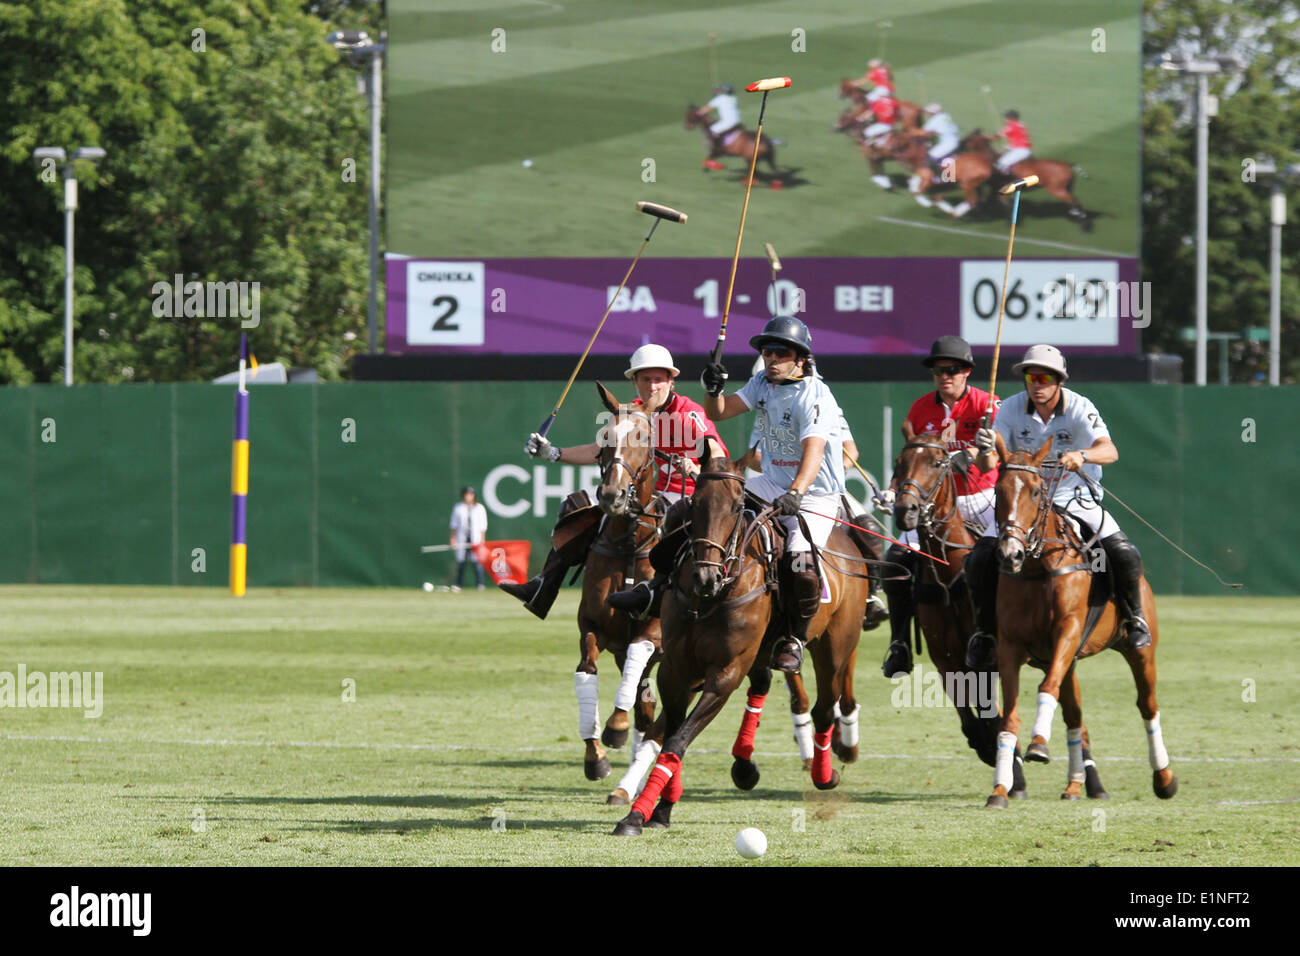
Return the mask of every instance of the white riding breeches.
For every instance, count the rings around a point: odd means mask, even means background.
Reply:
[[[802,500],[803,517],[814,542],[818,548],[824,547],[834,526],[840,506],[839,495],[817,495],[805,494]],[[746,489],[769,504],[788,491],[766,476],[759,475],[746,481]],[[787,549],[790,553],[811,551],[811,546],[803,534],[796,516],[780,516],[778,519],[788,532]]]
[[[1008,172],[1011,166],[1028,158],[1031,154],[1031,150],[1026,148],[1013,148],[1002,154],[998,159],[996,164],[999,170],[1003,172]]]

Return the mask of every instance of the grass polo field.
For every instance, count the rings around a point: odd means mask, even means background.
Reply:
[[[490,0],[439,13],[422,0],[392,0],[388,98],[389,252],[418,256],[477,257],[603,256],[630,254],[628,213],[635,199],[667,203],[690,214],[689,226],[647,250],[649,256],[730,256],[744,189],[742,160],[728,157],[725,171],[704,173],[704,135],[682,128],[688,103],[702,104],[711,97],[713,55],[719,81],[736,87],[745,126],[756,127],[761,95],[743,92],[744,84],[766,76],[789,75],[795,84],[770,96],[763,131],[779,140],[777,165],[793,169],[780,193],[757,187],[748,212],[746,255],[761,255],[761,241],[772,241],[782,256],[1000,256],[1006,248],[1007,211],[957,221],[937,209],[922,209],[907,194],[901,166],[885,165],[896,186],[889,194],[870,182],[867,165],[849,136],[830,128],[849,101],[837,98],[841,78],[860,78],[879,49],[882,27],[899,97],[916,103],[939,100],[965,133],[998,130],[1004,110],[1016,107],[1030,131],[1036,157],[1070,161],[1088,172],[1076,181],[1076,197],[1096,218],[1090,234],[1065,218],[1063,205],[1039,189],[1024,195],[1016,246],[1019,256],[1109,257],[1137,255],[1139,183],[1139,6],[1130,0],[958,2],[951,0],[885,0],[867,5],[836,0],[711,4],[702,9],[695,0],[557,2]],[[956,186],[941,194],[956,203]],[[719,35],[712,55],[708,33]]]
[[[1300,599],[1161,597],[1158,690],[1166,739],[1181,786],[1171,802],[1154,798],[1132,680],[1120,656],[1108,653],[1079,667],[1085,719],[1110,800],[1064,803],[1065,733],[1057,716],[1050,764],[1026,767],[1030,797],[1003,812],[983,808],[993,772],[968,752],[951,709],[892,706],[893,686],[878,674],[884,632],[864,633],[858,680],[863,753],[834,792],[816,793],[796,758],[783,691],[774,687],[757,740],[762,780],[750,794],[733,789],[728,755],[744,698],[734,699],[686,756],[684,796],[669,831],[623,840],[609,834],[626,809],[602,805],[627,760],[615,755],[615,776],[595,784],[583,779],[571,674],[576,662],[576,590],[565,591],[547,622],[539,622],[499,591],[427,594],[419,590],[254,590],[241,601],[215,589],[5,586],[0,671],[103,671],[104,701],[98,719],[70,709],[0,708],[0,862],[6,865],[741,864],[731,842],[743,826],[764,829],[771,847],[757,865],[1223,865],[1300,863],[1296,655],[1292,649]],[[601,719],[607,716],[615,686],[612,658],[602,658]],[[1036,681],[1026,669],[1021,704],[1032,717]]]

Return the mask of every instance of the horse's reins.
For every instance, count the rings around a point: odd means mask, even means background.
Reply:
[[[648,555],[659,535],[664,514],[655,513],[657,497],[652,495],[648,504],[642,504],[639,498],[632,495],[633,489],[638,489],[645,478],[647,469],[654,465],[659,452],[654,447],[654,420],[645,412],[633,409],[620,409],[629,417],[639,417],[645,419],[649,425],[651,454],[647,455],[646,461],[634,472],[615,448],[611,462],[602,468],[601,481],[603,485],[614,465],[619,465],[629,474],[630,483],[619,490],[617,500],[624,500],[628,515],[633,520],[622,540],[606,550],[601,548],[599,538],[592,549],[615,557],[628,556],[629,565],[624,577],[628,586],[632,584],[632,571],[634,559]],[[637,531],[646,527],[651,532],[639,546],[636,539]]]
[[[1066,531],[1066,538],[1050,538],[1046,536],[1047,524],[1054,512],[1053,503],[1055,494],[1064,475],[1064,468],[1053,467],[1049,476],[1042,468],[1030,465],[1003,463],[1002,468],[1011,471],[1024,471],[1037,475],[1043,482],[1040,501],[1030,528],[1026,529],[1017,522],[1009,521],[1000,525],[1000,536],[1019,541],[1026,548],[1027,557],[1040,560],[1047,543],[1059,544],[1072,549],[1086,560],[1072,565],[1044,569],[1047,577],[1055,577],[1078,571],[1091,571],[1091,564],[1088,560],[1087,544],[1070,539],[1072,532],[1068,523],[1058,517]]]
[[[755,514],[744,507],[743,492],[733,512],[736,518],[725,546],[710,539],[691,535],[683,546],[683,552],[689,553],[696,566],[718,567],[723,577],[719,585],[718,598],[760,559],[756,556],[731,573],[727,572],[739,562],[765,520],[775,513],[775,509],[769,507]],[[713,604],[703,615],[696,609],[687,608],[687,612],[696,619],[707,616],[720,608],[743,605],[756,598],[767,589],[766,575],[764,581],[746,594]],[[702,472],[695,476],[696,484],[705,479],[729,478],[744,483],[744,477],[727,472]],[[722,558],[720,562],[699,559],[696,554],[697,544],[718,550]],[[753,519],[746,523],[745,514],[753,514]],[[679,568],[682,554],[679,553],[676,564]],[[741,536],[741,528],[747,524],[745,533]]]

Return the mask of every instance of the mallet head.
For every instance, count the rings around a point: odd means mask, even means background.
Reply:
[[[1001,188],[998,192],[1008,195],[1016,191],[1029,188],[1038,184],[1040,178],[1036,175],[1031,175],[1011,183]]]
[[[764,248],[767,256],[771,264],[772,272],[781,271],[782,267],[781,263],[774,248],[771,243],[764,243]]]
[[[683,223],[687,221],[687,214],[667,206],[650,202],[640,201],[635,205],[639,211],[658,218],[674,222]]]
[[[772,77],[759,80],[749,84],[745,88],[747,91],[752,92],[768,91],[776,89],[786,88],[792,85],[792,80],[788,77]]]

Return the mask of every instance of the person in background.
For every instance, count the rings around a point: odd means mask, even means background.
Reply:
[[[477,501],[474,488],[466,485],[461,491],[461,500],[453,508],[450,521],[450,544],[454,549],[457,571],[452,591],[460,591],[466,565],[472,563],[476,574],[478,591],[485,589],[484,570],[475,555],[474,548],[484,543],[488,523],[486,508]]]

